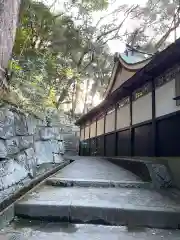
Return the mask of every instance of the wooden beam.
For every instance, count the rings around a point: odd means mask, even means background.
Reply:
[[[96,124],[95,133],[95,137],[96,151],[96,156],[97,154],[97,149],[98,145],[97,138],[97,117],[96,120]]]
[[[106,119],[107,111],[106,113],[105,111],[104,120],[104,156],[106,156],[106,151],[105,147],[106,149],[106,145],[105,140],[106,142],[105,135],[106,121]]]
[[[131,156],[134,156],[134,130],[132,126],[133,124],[132,118],[133,116],[133,108],[132,104],[133,98],[132,92],[129,97],[130,99],[129,103],[130,101],[130,144],[131,148],[130,153]]]
[[[84,141],[85,139],[85,133],[86,125],[84,125]]]
[[[174,97],[173,100],[180,100],[180,96],[176,96],[178,97]]]
[[[92,137],[90,137],[91,125],[92,121],[90,121],[89,126],[89,157],[91,154],[91,142],[90,138]]]
[[[118,104],[115,104],[115,156],[119,155],[118,154],[118,139],[117,124],[117,114]]]
[[[82,128],[80,124],[80,133],[79,146],[79,152],[78,153],[80,157],[81,155],[81,130]]]
[[[153,156],[156,156],[157,154],[157,133],[156,118],[156,101],[155,86],[155,81],[153,78],[151,84],[152,82],[152,134],[153,150]]]

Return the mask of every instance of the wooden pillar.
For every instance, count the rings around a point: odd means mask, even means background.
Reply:
[[[115,104],[115,156],[119,155],[118,154],[118,139],[117,124],[117,114],[118,104]]]
[[[80,132],[79,145],[79,150],[78,155],[81,156],[81,130],[82,128],[80,124]]]
[[[85,144],[83,144],[83,156],[85,156],[85,152],[86,152],[85,148]],[[85,123],[84,125],[84,130],[83,128],[84,133],[83,136],[84,134],[83,143],[85,143]]]
[[[90,121],[89,124],[89,157],[91,154],[91,140],[90,137],[91,139],[90,133],[91,129],[91,125],[92,121]]]
[[[131,146],[130,151],[130,155],[133,156],[134,156],[134,130],[132,126],[133,124],[132,118],[133,116],[133,104],[132,106],[133,97],[132,92],[129,97],[130,97],[130,102],[129,100],[130,104],[130,144]]]
[[[106,140],[105,134],[106,122],[106,115],[107,113],[105,111],[104,120],[104,156],[106,156],[106,142],[105,144]]]
[[[85,131],[86,125],[84,125],[84,141],[85,139]]]
[[[153,151],[153,156],[156,156],[157,154],[157,133],[156,118],[156,101],[155,96],[156,98],[155,93],[155,82],[153,78],[152,80],[152,135]]]
[[[97,149],[98,145],[97,136],[97,119],[96,117],[96,121],[95,134],[95,141],[96,147],[96,151],[95,155],[97,155]]]

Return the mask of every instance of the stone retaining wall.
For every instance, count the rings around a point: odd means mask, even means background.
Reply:
[[[53,123],[50,125],[44,120],[39,119],[29,114],[25,114],[16,109],[17,108],[7,105],[0,108],[0,191],[8,188],[20,182],[24,179],[28,178],[32,178],[36,176],[36,170],[39,165],[47,163],[60,163],[62,160],[62,156],[64,153],[64,146],[63,135],[67,133],[64,129],[65,125],[60,123],[53,125]],[[71,132],[71,128],[69,128],[69,133]],[[74,135],[73,133],[70,134]]]

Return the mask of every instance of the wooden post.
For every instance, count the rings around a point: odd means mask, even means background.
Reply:
[[[91,156],[91,125],[92,121],[90,119],[89,126],[89,144],[88,142],[89,146],[89,154],[87,155]]]
[[[119,155],[118,154],[118,139],[117,124],[117,114],[118,104],[115,104],[115,156]]]
[[[155,81],[153,78],[151,84],[152,82],[152,133],[153,149],[153,156],[156,156],[157,154],[157,134],[156,119],[156,106],[155,91]]]
[[[133,108],[132,103],[133,97],[132,92],[129,97],[130,97],[130,102],[129,100],[130,104],[130,141],[131,149],[130,147],[131,151],[130,149],[130,155],[133,156],[134,154],[134,131],[132,126],[133,124],[132,117],[133,117],[132,113],[133,115]]]
[[[107,112],[105,112],[104,119],[104,156],[106,156],[106,148],[105,150],[106,146],[106,142],[105,144],[106,139],[105,134],[106,122],[106,118]]]
[[[81,124],[80,127],[80,132],[79,145],[79,153],[78,153],[80,157],[81,155]]]
[[[97,155],[97,149],[98,145],[97,136],[97,119],[96,117],[96,122],[95,135],[95,141],[96,147],[96,151],[95,155]]]

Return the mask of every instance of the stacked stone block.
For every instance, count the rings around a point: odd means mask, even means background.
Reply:
[[[61,131],[61,126],[55,126],[48,127],[46,121],[37,118],[31,115],[22,113],[18,110],[10,105],[5,106],[0,108],[0,191],[8,188],[20,182],[24,179],[28,178],[32,178],[36,176],[36,172],[38,165],[49,163],[60,163],[62,160],[62,154],[64,154],[62,134]]]

